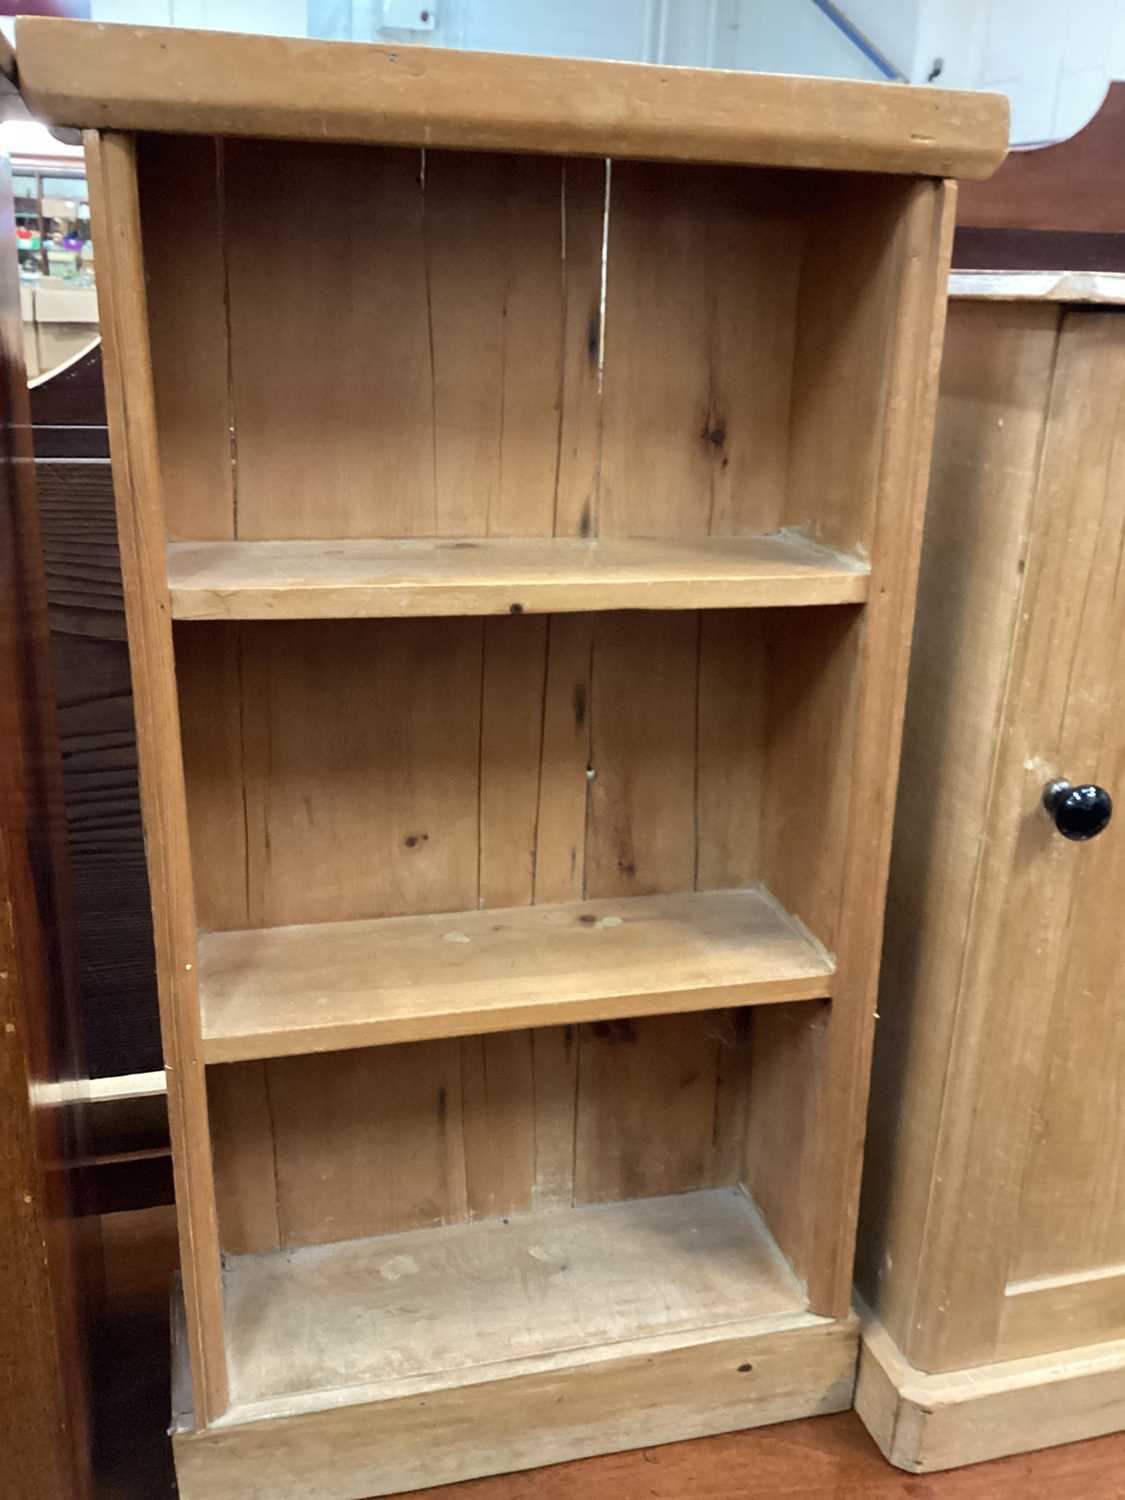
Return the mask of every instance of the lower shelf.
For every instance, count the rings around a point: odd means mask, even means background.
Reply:
[[[198,945],[204,1059],[217,1063],[577,1022],[827,997],[834,963],[805,930],[761,887],[205,934]]]
[[[213,1427],[197,1431],[182,1405],[172,1431],[182,1500],[351,1500],[847,1408],[851,1403],[858,1335],[855,1319],[831,1321],[806,1312],[804,1293],[744,1193],[725,1189],[397,1234],[372,1240],[230,1259],[225,1273],[225,1317],[234,1406]]]
[[[805,1294],[745,1194],[733,1188],[409,1231],[365,1240],[230,1258],[225,1275],[225,1309],[232,1402],[244,1410],[262,1406],[271,1416],[349,1401],[374,1400],[514,1373],[528,1373],[623,1349],[634,1352],[721,1325],[805,1310]]]

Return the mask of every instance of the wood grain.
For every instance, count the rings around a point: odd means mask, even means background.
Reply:
[[[769,173],[619,162],[613,165],[608,222],[603,448],[596,531],[603,536],[657,535],[677,538],[769,532],[779,525],[784,510],[797,294],[805,236],[805,198],[792,179]]]
[[[108,461],[54,462],[37,459],[35,470],[43,560],[47,581],[53,683],[60,743],[78,954],[78,985],[90,1069],[99,1076],[158,1067],[161,1059],[151,915],[137,776],[137,752],[111,470]],[[45,415],[67,416],[70,395]],[[97,401],[89,400],[77,416],[97,417]],[[35,425],[32,435],[38,448],[44,428]],[[96,395],[102,394],[98,351]],[[46,406],[47,396],[40,390],[39,405]],[[106,437],[105,427],[88,429]]]
[[[138,179],[147,281],[149,327],[166,527],[171,536],[229,538],[235,535],[233,422],[228,335],[227,244],[223,144],[213,139],[148,135],[138,142]]]
[[[950,306],[900,777],[911,794],[900,798],[893,849],[858,1261],[858,1284],[907,1359],[924,1366],[934,1285],[917,1279],[926,1244],[930,1194],[942,1195],[938,1149],[959,1006],[969,998],[960,978],[975,902],[1014,631],[1018,625],[1048,403],[1058,347],[1059,313],[1053,308],[954,303]],[[975,1263],[985,1247],[974,1238],[961,1241],[960,1257]]]
[[[234,1420],[290,1415],[320,1407],[325,1389],[339,1389],[349,1403],[452,1388],[487,1374],[510,1377],[548,1368],[562,1369],[607,1346],[661,1349],[661,1342],[686,1333],[802,1313],[802,1292],[743,1194],[727,1189],[449,1227],[436,1232],[422,1230],[272,1256],[234,1258],[227,1264],[226,1305],[231,1335]],[[382,1335],[374,1346],[366,1330],[376,1320]],[[317,1309],[315,1328],[309,1328],[309,1307]]]
[[[830,991],[831,962],[762,890],[744,890],[630,898],[204,934],[200,941],[199,980],[203,1012],[203,1055],[208,1062],[225,1062],[571,1022],[825,996]]]
[[[945,1374],[925,1374],[908,1364],[878,1322],[865,1322],[856,1395],[857,1410],[888,1461],[912,1473],[927,1473],[1078,1441],[1077,1454],[1092,1446],[1081,1440],[1119,1429],[1125,1384],[1125,1343],[1118,1341],[1072,1348],[1063,1358],[1053,1355],[1011,1359]],[[974,1477],[992,1493],[997,1466],[991,1464],[963,1477],[968,1486]],[[1111,1495],[1117,1481],[1095,1474],[1077,1481],[1075,1492],[1089,1483]],[[1030,1461],[1023,1457],[1020,1466],[1026,1475]]]
[[[464,1220],[468,1212],[461,1095],[460,1043],[444,1041],[333,1056],[277,1060],[267,1070],[277,1176],[279,1233],[283,1246],[318,1244]]]
[[[86,142],[92,208],[101,256],[111,271],[102,290],[103,348],[126,607],[130,630],[142,797],[152,893],[162,1032],[169,1079],[169,1120],[181,1214],[181,1250],[196,1402],[203,1420],[210,1420],[226,1406],[226,1374],[221,1325],[219,1249],[194,971],[196,937],[171,634],[164,570],[164,541],[154,399],[152,390],[134,145],[128,137],[88,135]]]
[[[539,57],[465,53],[431,48],[340,45],[306,40],[115,26],[88,27],[64,21],[21,18],[17,31],[22,92],[35,116],[54,123],[130,130],[381,142],[387,144],[732,162],[973,177],[990,175],[1007,149],[1008,106],[1001,96],[838,81]]]
[[[300,542],[172,543],[167,554],[173,615],[178,619],[283,619],[569,612],[639,608],[658,610],[859,603],[866,597],[868,568],[863,563],[812,544],[797,533],[769,537],[676,542],[648,539],[577,541],[554,539],[530,542],[502,540]]]
[[[916,580],[944,316],[954,190],[940,184],[916,183],[897,199],[886,189],[873,196],[870,285],[863,290],[863,306],[883,308],[876,339],[867,341],[864,401],[881,390],[882,417],[874,486],[848,490],[849,478],[869,473],[868,440],[845,442],[842,430],[854,421],[854,389],[826,380],[833,365],[801,369],[802,404],[825,424],[823,443],[851,456],[856,467],[834,477],[835,499],[826,506],[824,539],[838,545],[858,527],[871,526],[872,590],[861,621],[832,653],[833,671],[812,690],[832,694],[846,684],[831,719],[850,769],[841,773],[818,744],[813,757],[795,755],[774,761],[772,794],[799,777],[801,799],[837,775],[844,777],[826,807],[817,861],[796,865],[797,843],[779,842],[767,863],[777,896],[836,952],[839,974],[824,1051],[823,1075],[815,1097],[814,1215],[806,1247],[782,1245],[795,1263],[807,1268],[811,1308],[842,1315],[849,1301],[884,899]],[[808,298],[827,306],[829,323],[840,315],[834,300],[851,295],[846,278],[808,283]],[[807,698],[791,694],[782,722],[811,749]],[[792,1102],[798,1117],[806,1114],[810,1101],[798,1094]],[[792,1140],[802,1142],[805,1131],[795,1125]],[[846,788],[846,820],[832,824],[841,813]],[[788,807],[804,805],[791,791]]]
[[[902,1500],[904,1485],[921,1500],[1023,1500],[1029,1491],[1068,1496],[1113,1494],[1125,1447],[1125,1434],[1097,1438],[927,1477],[915,1474],[907,1478],[886,1462],[855,1413],[848,1411],[744,1431],[560,1463],[531,1474],[511,1473],[410,1494],[412,1500],[525,1500],[530,1487],[546,1500],[591,1500],[610,1493],[622,1500],[667,1500],[698,1492],[718,1500],[740,1500],[749,1492],[758,1500],[786,1500],[827,1489],[840,1500]],[[110,1300],[107,1347],[100,1368],[104,1401],[113,1435],[107,1443],[102,1482],[111,1500],[139,1500],[172,1486],[171,1447],[167,1441],[167,1277],[175,1262],[175,1221],[169,1209],[113,1216],[103,1223]],[[1117,1405],[1093,1392],[1092,1404],[1111,1421]]]
[[[398,1493],[406,1486],[449,1483],[478,1475],[555,1463],[596,1452],[676,1441],[689,1433],[713,1433],[844,1409],[851,1398],[857,1333],[854,1321],[834,1323],[799,1315],[744,1325],[737,1335],[664,1351],[660,1356],[619,1354],[598,1363],[594,1371],[552,1372],[413,1397],[381,1406],[376,1441],[369,1408],[353,1407],[202,1433],[178,1432],[174,1438],[178,1479],[183,1500],[345,1500]],[[758,1377],[748,1392],[746,1374]]]
[[[1106,1168],[1101,1127],[1085,1135],[1074,1087],[1112,1097],[1118,1044],[1113,1031],[1092,1051],[1083,1037],[1090,1004],[1112,1006],[1121,964],[1115,934],[1104,915],[1116,902],[1118,850],[1065,844],[1038,811],[1043,783],[1075,761],[1098,781],[1117,770],[1121,749],[1114,715],[1120,670],[1120,451],[1115,432],[1122,333],[1113,315],[1071,314],[1064,320],[1052,385],[1016,634],[1013,638],[1000,728],[1007,750],[995,760],[988,817],[993,834],[983,849],[964,963],[953,1049],[972,1061],[950,1074],[938,1143],[944,1185],[932,1198],[932,1224],[918,1272],[922,1287],[937,1279],[959,1312],[956,1320],[928,1318],[924,1363],[940,1370],[1004,1355],[999,1330],[1007,1281],[1045,1273],[1087,1270],[1122,1259],[1113,1227],[1099,1245],[1099,1224],[1114,1225],[1116,1195],[1090,1205],[1053,1246],[1054,1204],[1065,1204],[1075,1179]],[[971,1259],[954,1250],[962,1212],[988,1229]],[[980,1093],[980,1070],[993,1056],[1007,1059],[1003,1103],[992,1089]],[[1044,1350],[1065,1344],[1065,1328],[1048,1319],[1041,1330]],[[1088,912],[1108,940],[1088,947],[1079,913]],[[1110,1071],[1079,1084],[1071,1066],[1085,1072],[1093,1056]],[[1016,1160],[1043,1174],[1036,1179],[995,1166]],[[1037,1139],[1051,1120],[1062,1134],[1057,1147]],[[957,1199],[946,1208],[946,1181],[956,1185]],[[990,1003],[966,1005],[967,998],[983,993]],[[983,1138],[975,1121],[990,1119]],[[1061,901],[1066,925],[1055,926]]]
[[[578,163],[499,156],[254,142],[227,142],[223,183],[228,242],[232,407],[237,457],[236,535],[243,539],[448,536],[550,536],[579,493],[589,493],[597,460],[598,403],[576,354],[576,323],[585,339],[591,308],[598,308],[604,179]],[[308,261],[338,262],[336,226],[321,210],[327,195],[357,205],[352,231],[365,253],[347,258],[330,277],[308,278]],[[260,294],[261,222],[277,225],[270,243],[271,280],[288,314],[280,320]],[[411,549],[356,549],[349,554],[380,573],[399,556],[410,569]],[[305,424],[310,411],[319,414],[328,443],[308,443]],[[314,549],[289,553],[299,570],[312,557],[312,583],[321,571]],[[325,339],[325,331],[343,323],[349,332],[345,341]],[[490,555],[448,553],[452,565]],[[321,557],[344,559],[340,549],[323,549]]]

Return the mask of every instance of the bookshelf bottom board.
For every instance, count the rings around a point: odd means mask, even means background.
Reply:
[[[172,1431],[182,1500],[353,1500],[846,1408],[851,1404],[858,1336],[854,1319],[834,1321],[808,1314],[803,1293],[749,1200],[737,1190],[724,1189],[384,1236],[371,1240],[230,1259],[225,1272],[228,1355],[234,1405],[213,1427],[196,1431],[182,1396]]]
[[[224,1306],[232,1405],[246,1409],[269,1402],[269,1415],[322,1405],[326,1390],[337,1400],[397,1396],[408,1381],[411,1393],[510,1368],[571,1357],[575,1352],[680,1334],[750,1318],[805,1311],[806,1296],[747,1196],[738,1189],[724,1188],[418,1229],[359,1240],[227,1258],[224,1280]]]

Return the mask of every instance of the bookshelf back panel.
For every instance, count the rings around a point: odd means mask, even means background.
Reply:
[[[195,892],[201,926],[222,929],[743,885],[766,879],[783,850],[792,903],[840,877],[842,815],[852,722],[840,697],[853,669],[862,611],[834,607],[802,610],[796,632],[790,610],[390,621],[185,623],[175,626]],[[484,1215],[730,1185],[740,1181],[752,1116],[749,1031],[765,1022],[748,1012],[708,1012],[211,1067],[211,1120],[225,1249],[233,1252],[357,1237]],[[791,771],[795,732],[813,740],[802,777]]]
[[[827,174],[284,142],[141,136],[140,175],[155,386],[168,533],[176,539],[455,536],[696,536],[765,533],[787,524],[809,525],[836,544],[865,543],[883,397],[882,359],[893,327],[894,279],[882,274],[908,184],[894,179],[834,179]],[[183,223],[181,184],[192,198],[191,223]],[[832,380],[819,379],[827,347]]]
[[[759,879],[767,719],[764,612],[718,611],[436,620],[182,624],[175,631],[197,914],[202,929],[217,930],[747,885]]]
[[[229,1254],[329,1242],[483,1217],[672,1193],[738,1183],[748,1107],[750,1013],[723,1011],[527,1031],[212,1067],[207,1071],[222,1245]]]

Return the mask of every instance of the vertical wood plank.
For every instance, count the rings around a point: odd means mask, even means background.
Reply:
[[[779,200],[780,179],[761,171],[614,161],[609,224],[604,382],[604,434],[598,531],[604,535],[693,535],[769,531],[779,524],[785,495],[795,310],[804,226]]]
[[[719,1046],[717,1057],[716,1091],[713,1130],[713,1155],[710,1185],[725,1186],[745,1183],[744,1163],[750,1123],[753,1047],[753,1008],[731,1010],[715,1017]]]
[[[790,913],[798,917],[830,951],[836,951],[846,919],[841,909],[844,866],[853,793],[852,760],[859,723],[858,702],[864,652],[868,644],[866,610],[842,607],[826,611],[778,611],[759,616],[765,636],[769,685],[763,844],[767,884]]]
[[[531,1031],[521,1031],[467,1039],[461,1043],[462,1091],[468,1212],[473,1217],[494,1216],[531,1209],[536,1168],[535,1098]]]
[[[535,1159],[532,1207],[541,1210],[570,1207],[574,1201],[575,1155],[578,1067],[580,1044],[578,1026],[538,1028],[531,1033],[534,1098]]]
[[[595,483],[600,425],[596,385],[578,356],[599,294],[603,167],[548,158],[240,141],[225,145],[232,381],[240,537],[403,535],[551,535],[561,494],[563,523]],[[350,249],[343,251],[328,202],[348,203]],[[268,281],[262,278],[262,224],[270,224]]]
[[[872,588],[864,614],[864,634],[856,687],[857,726],[851,763],[850,805],[844,851],[837,968],[819,1100],[813,1198],[814,1210],[806,1258],[811,1309],[828,1316],[844,1316],[849,1306],[884,904],[912,620],[946,303],[946,286],[955,209],[955,187],[923,180],[905,185],[894,251],[887,260],[897,288],[892,307],[895,338],[886,373],[887,394],[872,536]]]
[[[766,740],[769,717],[768,663],[759,612],[704,611],[700,613],[697,796],[697,830],[696,887],[702,891],[747,885],[762,878],[762,838],[766,772]]]
[[[267,1065],[277,1157],[278,1217],[283,1246],[328,1242],[462,1220],[466,1217],[465,1166],[462,1131],[460,1043],[452,1040],[272,1061]]]
[[[945,1175],[938,1149],[946,1085],[959,1069],[952,1050],[1001,717],[1019,609],[1060,320],[1058,307],[954,301],[949,309],[899,783],[910,791],[897,802],[862,1194],[857,1280],[864,1296],[906,1357],[923,1369],[931,1359],[928,1308],[941,1300],[938,1288],[919,1279],[931,1192],[946,1214],[934,1171]],[[968,1234],[960,1238],[959,1255],[978,1264],[985,1243]],[[988,1359],[988,1334],[975,1353]]]
[[[434,408],[420,152],[401,149],[235,140],[225,143],[232,378],[238,503],[236,535],[245,538],[433,534],[435,511]],[[347,206],[348,246],[343,246],[339,218],[326,205]]]
[[[241,626],[233,622],[206,622],[173,627],[196,916],[202,930],[238,929],[250,925],[243,754],[243,715],[241,657]]]
[[[208,1068],[207,1079],[221,1245],[225,1254],[259,1253],[278,1249],[281,1244],[278,1216],[278,1195],[273,1128],[266,1061],[256,1061]]]
[[[479,621],[417,621],[268,622],[243,628],[246,789],[251,924],[264,925],[471,908],[477,903],[481,648]]]
[[[483,908],[531,904],[534,890],[548,618],[495,619],[482,622],[484,633],[481,710],[479,841],[479,903]],[[468,1206],[471,1216],[496,1215],[530,1209],[535,1172],[535,1099],[532,1032],[524,1031],[462,1040],[462,1090]]]
[[[166,527],[177,538],[221,539],[235,536],[227,323],[224,204],[221,197],[222,143],[212,138],[149,133],[138,138],[138,172],[148,296],[149,323]]]
[[[824,1084],[824,1058],[829,1016],[827,1007],[817,1002],[758,1007],[751,1020],[751,1067],[748,1085],[747,1128],[743,1144],[742,1176],[777,1241],[802,1279],[807,1279],[813,1258],[814,1193],[818,1129],[822,1128],[818,1095]]]
[[[548,616],[484,620],[484,654],[481,696],[479,902],[483,908],[530,904],[534,896]]]
[[[589,791],[591,673],[595,617],[587,615],[551,616],[548,627],[546,679],[544,689],[543,724],[537,818],[538,825],[534,890],[535,902],[578,900],[582,897],[585,877],[587,814]]]
[[[195,1410],[202,1423],[212,1422],[227,1406],[228,1390],[223,1342],[219,1247],[195,970],[196,934],[173,651],[165,569],[165,537],[151,367],[134,140],[128,136],[90,132],[85,138],[94,227],[103,274],[99,286],[107,401],[135,703],[141,790],[152,895],[161,1022],[168,1084],[169,1121],[179,1214],[181,1255]]]
[[[443,534],[551,535],[553,527],[567,309],[563,233],[563,165],[558,159],[427,151],[425,179],[425,250],[434,393],[435,530]]]
[[[574,1193],[580,1203],[687,1191],[710,1181],[713,1168],[713,1138],[721,1015],[696,1014],[583,1025],[579,1069]]]
[[[695,876],[696,723],[698,668],[698,617],[691,614],[640,613],[600,614],[595,623],[594,663],[590,697],[592,781],[590,795],[585,894],[592,898],[692,889]]]
[[[603,234],[608,165],[607,161],[572,159],[564,163],[565,231],[565,318],[562,373],[562,408],[560,414],[553,533],[560,536],[596,536],[602,450],[603,405],[601,380],[602,332]]]
[[[878,515],[878,490],[885,464],[888,421],[902,416],[901,391],[895,388],[892,367],[903,333],[896,313],[901,310],[902,239],[899,230],[911,185],[897,178],[817,178],[817,221],[810,226],[801,269],[790,422],[784,523],[798,526],[827,545],[851,553],[872,556]],[[895,437],[911,448],[913,434],[896,425]],[[930,250],[923,257],[928,274]]]

